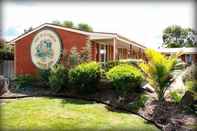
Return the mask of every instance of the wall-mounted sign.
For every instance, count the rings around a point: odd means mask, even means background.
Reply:
[[[37,68],[44,69],[48,69],[57,63],[60,58],[61,54],[61,43],[60,39],[56,33],[54,31],[45,29],[37,33],[32,42],[31,49],[31,55],[32,61],[35,65]]]

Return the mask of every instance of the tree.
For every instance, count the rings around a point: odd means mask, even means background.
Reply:
[[[0,47],[0,60],[7,59],[14,59],[14,46],[8,43],[1,43],[2,45]]]
[[[57,20],[53,21],[52,20],[52,24],[61,25],[61,22]]]
[[[33,27],[29,27],[28,29],[24,29],[24,33],[25,33],[29,32],[33,30]]]
[[[148,59],[148,63],[144,62],[139,64],[139,66],[141,69],[145,74],[147,78],[147,80],[152,87],[154,87],[155,90],[157,94],[159,101],[161,101],[165,100],[164,97],[165,93],[169,86],[173,81],[175,79],[173,75],[173,72],[176,71],[177,59],[179,55],[180,57],[180,53],[178,53],[169,57],[166,56],[152,49],[147,49],[146,48],[145,53]]]
[[[73,22],[71,21],[64,21],[63,24],[63,26],[70,28],[73,28],[74,26]]]
[[[77,25],[79,26],[75,27],[73,22],[68,20],[63,21],[63,23],[59,22],[61,21],[56,20],[51,22],[53,23],[52,24],[60,25],[66,27],[71,28],[75,28],[83,31],[92,32],[93,30],[91,26],[85,23],[81,23]]]
[[[165,29],[164,28],[162,39],[163,37],[163,46],[171,48],[182,47],[195,47],[197,46],[197,42],[196,35],[197,37],[197,32],[190,28],[183,28],[177,25],[174,25],[170,26]]]
[[[93,30],[91,26],[87,24],[83,23],[78,24],[78,28],[77,26],[78,29],[83,31],[92,32]]]

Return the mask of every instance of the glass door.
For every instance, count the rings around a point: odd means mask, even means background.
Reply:
[[[106,63],[104,62],[106,62],[106,46],[102,44],[101,43],[100,54],[100,62]]]

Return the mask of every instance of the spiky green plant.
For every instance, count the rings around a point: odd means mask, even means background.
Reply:
[[[177,59],[180,54],[180,53],[170,56],[169,57],[162,54],[158,52],[153,49],[146,49],[145,52],[148,62],[143,62],[139,64],[139,66],[146,75],[148,81],[151,86],[154,87],[155,90],[158,96],[159,101],[163,101],[164,100],[164,96],[166,91],[169,86],[173,81],[173,71],[176,71]]]

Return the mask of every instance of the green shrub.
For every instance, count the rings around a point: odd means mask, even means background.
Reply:
[[[33,83],[35,80],[36,79],[32,76],[27,74],[25,75],[20,75],[16,76],[15,81],[14,79],[16,86],[17,90],[18,88],[22,88],[31,87]]]
[[[53,66],[50,71],[49,80],[49,86],[56,91],[59,91],[64,85],[65,87],[68,82],[68,70],[64,67],[65,66],[61,64],[57,64]]]
[[[70,70],[69,74],[69,78],[71,82],[76,88],[79,91],[83,93],[92,93],[96,91],[96,87],[101,77],[101,68],[99,64],[95,62],[91,62],[87,63],[83,63]]]
[[[182,95],[177,91],[174,91],[170,92],[171,101],[177,104],[179,104],[182,98]]]
[[[140,99],[135,100],[137,101],[131,102],[128,104],[129,110],[130,108],[133,112],[137,112],[141,107],[144,107],[146,102],[147,102],[148,98],[148,96],[144,95],[142,95],[138,98]]]
[[[107,79],[111,80],[113,86],[118,93],[125,95],[129,92],[135,90],[135,89],[140,87],[140,85],[143,80],[143,76],[141,72],[136,68],[130,65],[125,64],[121,64],[121,65],[116,66],[109,70],[106,74]]]
[[[40,70],[39,69],[38,74],[41,80],[45,81],[43,82],[48,82],[49,81],[50,69],[46,70]]]

